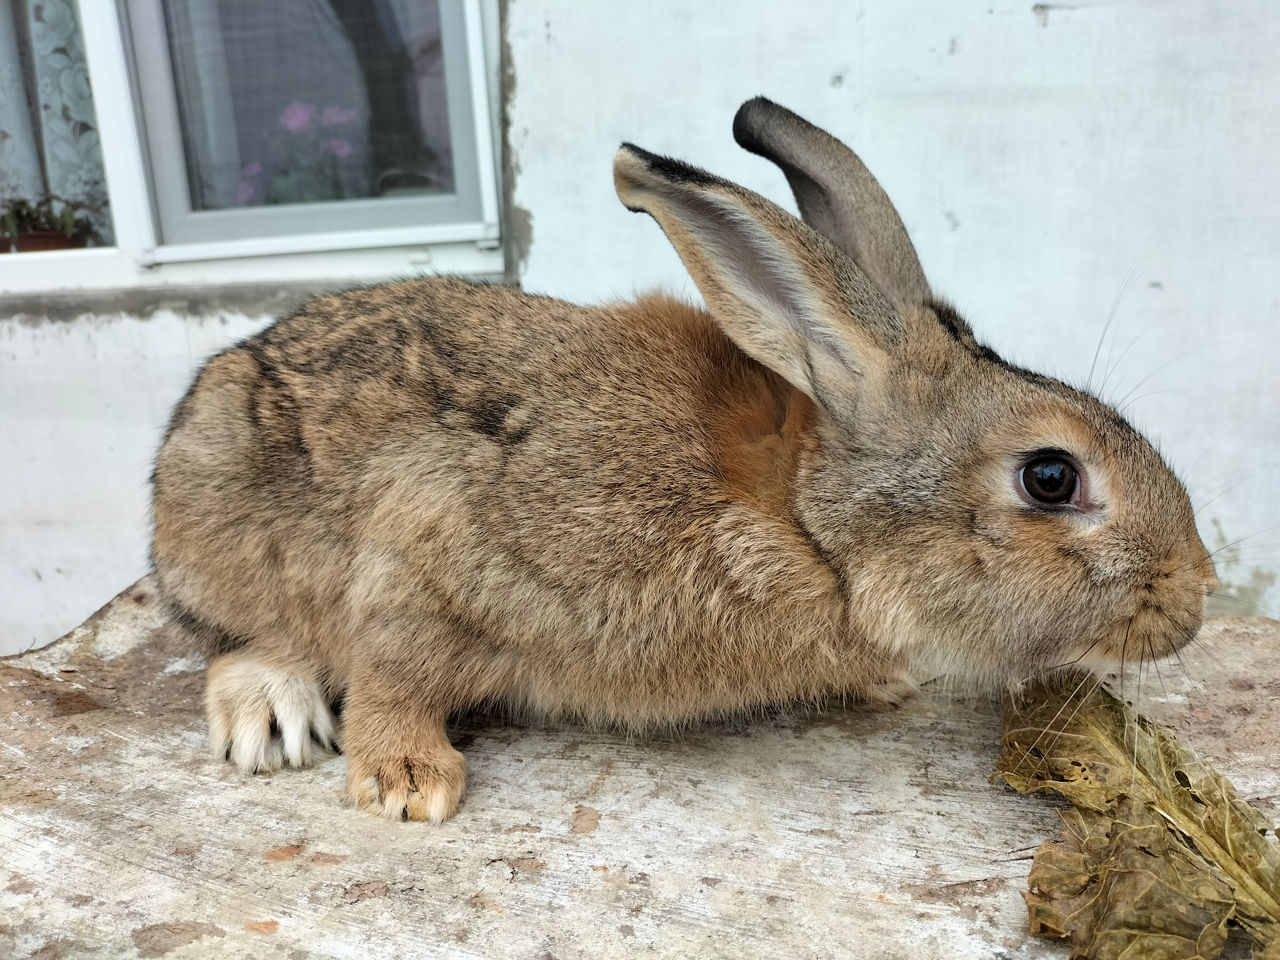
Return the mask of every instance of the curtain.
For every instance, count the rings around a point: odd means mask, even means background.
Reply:
[[[232,100],[232,62],[226,43],[220,14],[224,5],[202,0],[166,0],[162,5],[171,40],[170,53],[182,124],[184,150],[193,210],[218,210],[234,206],[241,167],[241,151]],[[265,13],[281,6],[280,0],[253,3]],[[268,31],[257,31],[267,49],[274,42]],[[251,65],[236,61],[233,66],[237,75]]]
[[[99,235],[109,244],[112,234],[98,131],[75,0],[0,0],[0,203],[17,197],[34,202],[52,195],[84,206]]]

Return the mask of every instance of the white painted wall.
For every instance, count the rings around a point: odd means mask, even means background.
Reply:
[[[0,656],[48,642],[80,622],[147,570],[149,471],[171,408],[188,386],[201,360],[265,324],[266,319],[237,316],[195,319],[163,310],[145,319],[116,315],[64,321],[5,319],[0,326]]]
[[[1280,469],[1276,368],[1280,349],[1280,67],[1280,23],[1271,0],[1096,2],[1072,6],[929,0],[704,3],[649,0],[642,4],[510,0],[508,36],[515,76],[510,138],[518,173],[513,201],[532,217],[532,240],[520,275],[526,288],[587,302],[661,286],[696,294],[655,223],[626,212],[613,195],[609,163],[619,140],[675,154],[792,205],[781,173],[733,145],[729,121],[740,102],[760,92],[794,108],[855,146],[897,203],[936,290],[952,298],[988,341],[1012,359],[1081,383],[1117,300],[1102,359],[1115,366],[1103,394],[1114,401],[1137,389],[1129,414],[1154,437],[1205,506],[1201,527],[1212,549],[1248,537],[1220,554],[1220,574],[1248,603],[1218,609],[1280,613],[1280,500],[1268,482]],[[145,571],[147,474],[167,414],[202,357],[267,321],[264,317],[193,318],[162,311],[149,317],[101,316],[70,321],[0,318],[0,654],[50,641]]]

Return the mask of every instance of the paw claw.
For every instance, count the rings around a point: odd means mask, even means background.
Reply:
[[[439,823],[446,819],[449,814],[437,815],[433,816],[433,810],[426,798],[420,793],[415,791],[409,795],[406,802],[405,815],[407,819],[415,821],[424,821]]]
[[[408,794],[402,790],[393,790],[383,795],[381,802],[381,814],[384,819],[395,821],[401,821],[407,819]]]
[[[451,749],[448,754],[432,755],[428,757],[402,758],[382,764],[375,776],[360,776],[360,765],[350,760],[348,798],[361,808],[392,821],[407,820],[440,824],[453,816],[465,790],[465,761],[461,754]]]
[[[210,664],[206,694],[206,709],[210,726],[210,745],[215,756],[222,756],[245,773],[271,772],[284,766],[301,767],[309,765],[336,739],[335,721],[316,680],[304,672],[292,672],[269,665],[250,655],[229,653]]]
[[[379,795],[376,780],[372,777],[366,777],[353,787],[349,788],[348,797],[359,809],[376,811],[379,806]]]

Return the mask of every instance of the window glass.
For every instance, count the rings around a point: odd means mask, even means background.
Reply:
[[[445,86],[440,12],[434,0],[163,0],[163,8],[192,212],[453,192],[456,187]]]
[[[113,236],[98,129],[75,3],[71,0],[0,0],[0,252],[18,251],[113,243]]]

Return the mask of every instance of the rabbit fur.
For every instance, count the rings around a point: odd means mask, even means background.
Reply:
[[[247,772],[303,765],[341,739],[350,800],[391,818],[440,821],[453,815],[465,787],[465,761],[445,734],[449,715],[484,702],[639,729],[800,699],[847,695],[897,703],[921,671],[1003,684],[1075,661],[1095,670],[1175,650],[1194,637],[1214,574],[1183,488],[1149,444],[1114,411],[1084,392],[1001,361],[929,287],[900,219],[871,174],[845,145],[781,107],[759,98],[742,106],[733,128],[739,143],[783,167],[804,221],[755,194],[686,164],[624,144],[613,161],[621,201],[656,218],[700,288],[706,310],[662,295],[591,307],[450,278],[408,280],[321,297],[209,361],[175,411],[155,465],[153,562],[162,596],[177,626],[209,656],[207,707],[212,747]],[[1080,472],[1074,500],[1051,508],[1027,499],[1018,473],[1038,451],[1056,451]],[[341,734],[331,706],[342,701]]]

